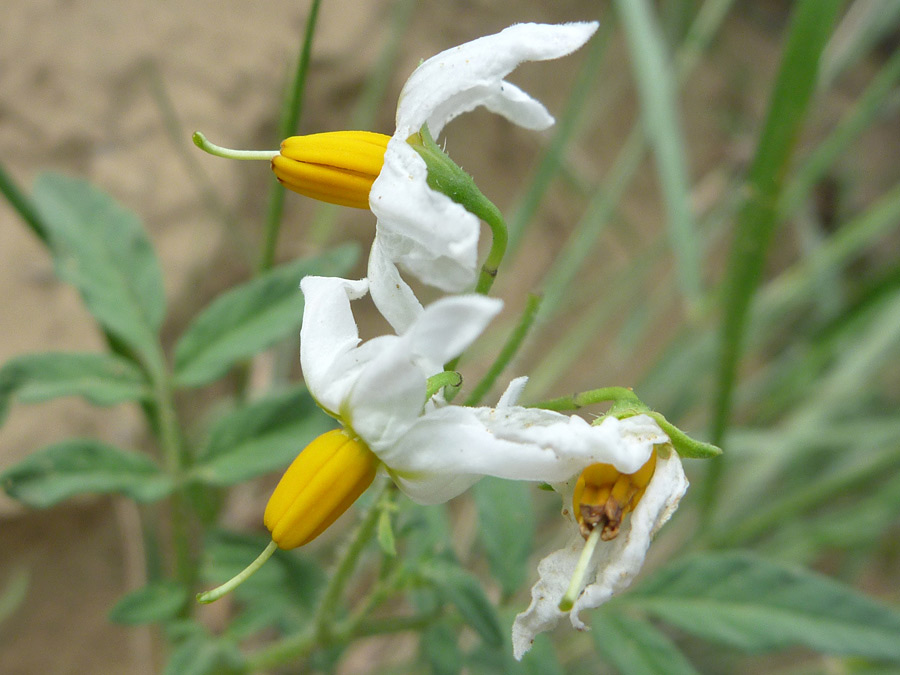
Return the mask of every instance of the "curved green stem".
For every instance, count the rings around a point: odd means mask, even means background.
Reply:
[[[215,601],[227,594],[242,583],[251,576],[270,558],[277,548],[276,542],[272,540],[254,561],[238,574],[223,584],[209,591],[197,594],[196,599],[199,603],[207,604]]]
[[[445,370],[428,378],[427,382],[426,401],[431,399],[437,392],[444,388],[450,388],[457,391],[462,385],[463,379],[460,373],[452,370]]]
[[[545,401],[527,406],[557,411],[565,411],[576,410],[586,406],[604,402],[613,402],[617,405],[626,405],[640,411],[646,411],[647,407],[634,393],[630,388],[622,387],[605,387]]]
[[[279,154],[280,150],[266,150],[262,151],[246,150],[237,150],[223,147],[213,143],[207,139],[203,133],[199,131],[195,131],[192,135],[192,139],[195,145],[205,152],[212,155],[229,159],[244,160],[253,160],[268,161]]]
[[[490,227],[492,234],[492,244],[488,255],[482,266],[475,290],[478,294],[488,295],[506,251],[508,242],[508,229],[500,211],[478,188],[471,177],[467,174],[444,153],[431,136],[426,125],[419,132],[410,137],[409,143],[425,161],[428,168],[427,184],[433,189],[444,194],[482,220]]]

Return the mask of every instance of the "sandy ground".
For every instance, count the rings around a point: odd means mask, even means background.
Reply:
[[[163,264],[170,312],[164,331],[168,346],[190,317],[215,294],[249,273],[242,241],[256,241],[270,179],[267,167],[196,156],[240,225],[227,232],[201,200],[186,164],[167,132],[158,90],[161,84],[185,133],[178,141],[188,147],[190,130],[201,129],[213,140],[236,147],[272,147],[281,92],[295,57],[309,2],[217,0],[160,3],[137,0],[10,0],[0,3],[0,157],[15,179],[27,188],[40,171],[50,169],[88,178],[142,216]],[[31,571],[27,602],[0,626],[0,673],[153,673],[158,667],[150,634],[107,624],[105,614],[123,591],[142,585],[137,521],[133,507],[112,499],[85,500],[41,512],[29,512],[0,495],[0,589],[17,568]],[[763,92],[778,59],[773,36],[781,28],[781,13],[773,10],[729,21],[726,36],[685,96],[685,121],[694,174],[699,179],[724,158],[747,152],[734,139],[734,127],[753,123],[765,106]],[[0,205],[1,361],[31,350],[101,350],[103,342],[73,291],[55,282],[48,256],[5,203]],[[390,3],[385,0],[325,0],[320,16],[302,131],[342,129],[386,35]],[[586,1],[494,3],[426,0],[418,4],[375,130],[391,132],[395,97],[406,75],[422,57],[519,20],[556,21],[597,17],[596,3]],[[95,436],[126,446],[140,445],[145,436],[139,416],[131,409],[96,410],[78,401],[67,400],[36,406],[15,406],[0,435],[0,470],[41,445],[74,435]],[[490,176],[490,193],[501,206],[512,200],[547,136],[526,133],[486,114],[476,113],[454,124],[449,143],[455,159],[475,176]],[[592,179],[605,169],[634,117],[634,101],[617,97],[602,124],[589,126],[590,145],[575,151],[573,160]],[[519,296],[557,250],[569,216],[566,204],[551,200],[543,227],[500,291]],[[523,69],[516,81],[558,111],[578,60]],[[628,217],[649,233],[660,219],[654,179],[648,170],[638,180],[626,207]],[[309,248],[300,233],[313,208],[299,196],[290,195],[280,257],[295,256]],[[370,234],[368,213],[342,214],[338,232],[365,241]],[[620,44],[604,78],[612,91],[622,92],[628,69]],[[865,170],[891,160],[885,144],[873,139]],[[860,86],[852,80],[829,103],[838,114]],[[706,103],[717,100],[716,114]]]

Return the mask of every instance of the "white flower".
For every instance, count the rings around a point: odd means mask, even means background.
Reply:
[[[677,452],[671,451],[667,457],[658,456],[655,471],[643,495],[616,537],[610,541],[601,541],[595,549],[585,578],[592,579],[577,598],[569,614],[570,621],[576,629],[584,630],[585,626],[578,615],[581,611],[599,606],[627,587],[641,569],[653,535],[673,514],[688,486]],[[560,602],[568,589],[585,544],[577,525],[573,525],[574,535],[567,546],[548,555],[538,565],[539,580],[532,588],[532,601],[528,609],[517,616],[512,631],[514,655],[518,660],[529,650],[536,635],[553,628],[566,613],[559,609]],[[560,490],[566,506],[571,505],[574,480]]]
[[[426,403],[427,378],[442,371],[442,364],[456,356],[472,343],[501,308],[501,301],[476,295],[450,296],[427,306],[402,334],[379,336],[361,344],[349,301],[366,295],[367,280],[351,281],[337,278],[307,277],[301,283],[306,302],[301,333],[301,361],[307,386],[318,403],[371,449],[403,491],[418,503],[439,503],[458,495],[484,475],[523,480],[561,482],[574,477],[587,465],[600,462],[611,464],[624,473],[634,472],[647,461],[654,445],[668,440],[653,420],[641,414],[621,421],[611,417],[593,427],[580,417],[514,405],[525,379],[515,380],[496,408],[449,405],[432,400]]]
[[[550,127],[554,121],[543,105],[503,78],[522,62],[555,59],[568,54],[582,46],[598,28],[596,22],[555,25],[537,24],[516,24],[494,35],[483,37],[443,52],[425,61],[416,69],[403,87],[398,105],[395,132],[387,148],[382,169],[371,190],[368,204],[379,220],[370,256],[368,276],[374,302],[397,331],[404,332],[423,309],[395,266],[399,265],[425,283],[447,292],[460,292],[474,283],[480,223],[478,218],[443,194],[428,188],[425,162],[406,141],[425,124],[436,139],[447,122],[461,114],[482,106],[530,130]]]

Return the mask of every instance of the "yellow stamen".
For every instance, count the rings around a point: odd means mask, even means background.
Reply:
[[[585,468],[579,477],[573,493],[573,511],[583,537],[587,540],[595,528],[600,527],[600,539],[607,541],[614,539],[618,534],[624,516],[635,508],[643,495],[655,471],[657,455],[655,449],[648,460],[637,472],[630,474],[622,474],[611,465],[598,463]]]
[[[306,544],[327,529],[367,489],[374,479],[379,460],[365,444],[349,435],[343,430],[333,430],[318,437],[303,450],[286,471],[269,501],[264,516],[264,522],[278,546],[283,549],[290,549]]]
[[[280,154],[272,158],[272,168],[278,180],[288,189],[319,200],[340,205],[368,209],[368,198],[372,184],[383,167],[385,150],[390,137],[379,133],[360,131],[339,131],[291,137],[282,142]]]

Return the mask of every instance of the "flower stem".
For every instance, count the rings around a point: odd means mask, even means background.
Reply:
[[[363,550],[374,534],[381,511],[380,498],[389,485],[386,481],[382,481],[376,488],[371,507],[358,527],[339,563],[335,572],[322,596],[309,629],[279,641],[248,656],[245,664],[250,672],[277,666],[305,657],[317,647],[323,647],[333,643],[337,638],[347,636],[336,636],[330,625],[336,613],[340,599]]]
[[[208,140],[203,133],[199,131],[195,131],[192,135],[192,139],[195,145],[205,152],[212,155],[229,159],[246,160],[253,160],[268,161],[279,154],[279,150],[266,150],[262,151],[246,150],[236,150],[217,145]]]
[[[592,530],[586,542],[575,568],[568,588],[558,606],[560,611],[567,612],[571,610],[575,601],[582,592],[589,565],[597,545],[601,538],[603,527],[597,527]]]
[[[270,558],[277,548],[276,541],[271,541],[255,560],[239,573],[223,584],[209,591],[197,594],[196,599],[198,602],[206,604],[217,600],[233,590],[247,579],[253,574]]]

